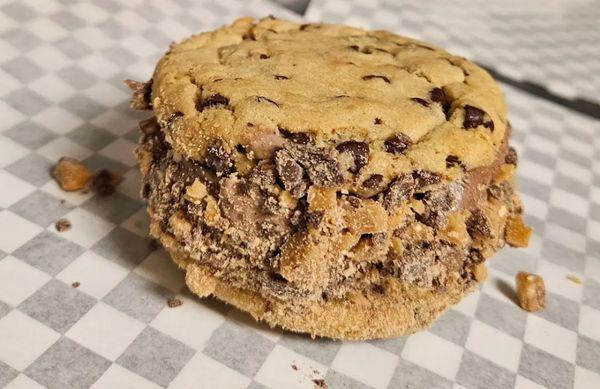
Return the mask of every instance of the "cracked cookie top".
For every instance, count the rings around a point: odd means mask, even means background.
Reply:
[[[469,61],[422,42],[383,31],[369,31],[340,25],[318,24],[302,25],[274,18],[255,19],[243,18],[226,27],[197,35],[171,46],[156,68],[150,94],[148,87],[140,87],[139,96],[146,96],[168,141],[175,152],[196,160],[210,159],[215,151],[229,156],[237,171],[243,172],[244,159],[276,159],[287,190],[305,191],[296,163],[319,163],[321,168],[312,181],[340,181],[339,173],[328,167],[329,155],[323,155],[325,149],[346,157],[348,171],[359,174],[364,193],[407,172],[422,170],[454,178],[464,171],[492,165],[504,148],[508,127],[505,105],[499,87],[486,71]],[[313,152],[309,154],[293,145],[311,145]]]

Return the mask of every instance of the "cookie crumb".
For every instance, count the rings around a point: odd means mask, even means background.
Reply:
[[[574,275],[567,275],[566,278],[576,284],[581,284],[582,282],[580,278]]]
[[[72,226],[70,221],[69,220],[65,218],[62,218],[55,222],[55,227],[58,232],[62,232],[70,230]]]
[[[74,282],[70,285],[74,288],[78,288],[80,286],[80,282]]]
[[[546,292],[543,278],[535,274],[524,272],[519,272],[516,276],[517,292],[519,304],[524,310],[531,312],[536,312],[542,310],[546,305]]]
[[[327,389],[328,387],[324,379],[314,379],[312,380],[315,385],[315,388]]]
[[[294,364],[291,365],[291,366],[293,370],[297,371],[298,370],[298,366]]]
[[[182,305],[183,303],[180,299],[176,298],[170,298],[169,300],[168,298],[167,304],[170,308],[174,308]]]
[[[89,183],[93,176],[93,173],[79,161],[73,158],[65,157],[61,157],[58,162],[53,171],[53,176],[61,188],[66,191],[75,191],[83,189]]]
[[[481,283],[483,282],[487,279],[488,273],[485,263],[478,263],[480,264],[473,265],[472,270],[473,276],[477,282]]]
[[[505,239],[508,244],[513,247],[527,247],[532,233],[532,229],[526,226],[524,223],[521,215],[517,215],[519,216],[509,218],[506,223]]]

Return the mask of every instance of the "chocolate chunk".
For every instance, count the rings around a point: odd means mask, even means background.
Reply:
[[[417,187],[421,187],[437,183],[441,181],[441,177],[433,172],[422,170],[417,170],[412,173],[412,175],[415,180]]]
[[[439,229],[446,225],[449,212],[457,207],[459,199],[451,187],[444,190],[429,191],[425,192],[422,200],[425,205],[425,212],[415,215],[418,221],[431,227]]]
[[[151,97],[153,80],[151,79],[147,82],[140,82],[128,79],[123,82],[133,91],[133,95],[131,100],[130,105],[133,109],[140,110],[148,110],[152,109],[152,101]]]
[[[394,137],[389,139],[384,142],[385,150],[388,152],[396,154],[404,154],[408,147],[413,143],[411,139],[406,135],[402,133],[397,133]]]
[[[315,142],[310,134],[303,132],[292,132],[284,128],[278,127],[278,130],[284,138],[296,143],[303,145]]]
[[[379,118],[375,118],[374,120],[374,124],[377,125],[378,125],[382,124],[382,120]]]
[[[505,163],[514,165],[516,166],[518,162],[518,156],[516,150],[513,148],[515,147],[509,147],[506,154],[505,159]]]
[[[489,220],[485,214],[479,209],[473,209],[469,217],[466,222],[467,230],[470,236],[474,239],[478,237],[487,238],[491,238],[492,236],[491,224]]]
[[[380,79],[381,79],[386,82],[386,83],[391,84],[391,82],[388,77],[380,75],[366,75],[362,77],[363,80]]]
[[[235,169],[234,162],[229,152],[226,151],[221,143],[217,143],[207,149],[206,154],[204,160],[205,164],[216,173],[218,177],[232,173]]]
[[[383,180],[383,176],[380,174],[373,174],[362,183],[362,184],[365,188],[374,189],[379,187]]]
[[[402,202],[407,201],[412,195],[414,191],[415,187],[415,180],[411,174],[402,174],[393,181],[389,186],[384,196],[383,204],[386,209],[390,209],[398,205]]]
[[[366,142],[352,141],[347,141],[337,145],[336,149],[341,153],[348,153],[352,155],[354,162],[354,166],[350,168],[350,171],[354,173],[358,172],[360,169],[368,163],[369,155],[369,146]]]
[[[465,129],[475,128],[483,124],[485,113],[484,111],[478,108],[474,107],[470,105],[466,105],[464,108],[464,118],[463,125]]]
[[[268,55],[264,54],[260,54],[259,57],[261,59],[268,59],[269,57]]]
[[[277,171],[280,179],[284,186],[284,189],[290,192],[294,198],[298,198],[302,197],[306,193],[307,187],[306,181],[304,179],[304,170],[301,165],[297,163],[287,151],[282,149],[277,151],[275,154],[275,162]]]
[[[155,133],[160,130],[156,117],[153,116],[149,118],[144,120],[143,120],[138,123],[139,127],[143,134],[148,135],[154,134]]]
[[[429,102],[421,98],[417,97],[414,97],[410,99],[416,102],[425,107],[427,107],[429,106]]]
[[[210,95],[207,99],[199,101],[196,105],[196,107],[198,111],[202,111],[207,108],[210,108],[218,106],[225,105],[229,104],[229,99],[226,97],[222,95],[218,94]]]
[[[289,79],[289,77],[282,75],[276,75],[273,77],[277,80],[285,80]]]
[[[487,128],[492,132],[494,131],[494,122],[490,120],[483,123],[483,126]]]
[[[264,96],[256,96],[256,101],[259,102],[267,102],[272,104],[279,108],[279,104],[271,99]]]
[[[446,163],[446,167],[449,168],[456,166],[462,166],[462,163],[458,156],[453,155],[449,155],[446,159],[445,161]]]
[[[295,160],[304,168],[311,182],[319,186],[330,187],[340,185],[344,180],[340,170],[340,166],[337,160],[337,151],[326,148],[316,147],[308,145],[299,145],[292,143],[288,143],[285,147],[292,157]]]
[[[429,92],[429,95],[432,101],[438,103],[443,107],[448,107],[449,103],[443,89],[439,88],[436,87]]]
[[[253,169],[249,179],[249,181],[255,184],[262,190],[266,192],[269,192],[272,186],[276,184],[276,167],[271,163],[266,161],[262,161]]]

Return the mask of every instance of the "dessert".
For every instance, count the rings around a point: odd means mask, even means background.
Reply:
[[[497,83],[479,66],[426,43],[388,33],[328,24],[299,24],[270,17],[259,20],[243,18],[226,27],[192,37],[170,47],[148,83],[127,81],[133,92],[132,107],[153,111],[153,116],[139,123],[142,134],[137,152],[143,179],[141,195],[148,200],[152,236],[162,243],[177,264],[186,271],[186,285],[199,296],[212,295],[252,314],[255,318],[290,330],[339,339],[383,338],[411,333],[430,325],[440,313],[473,289],[485,276],[484,261],[507,242],[520,247],[526,245],[531,231],[523,224],[521,203],[515,189],[516,152],[508,143],[511,130],[503,97]]]

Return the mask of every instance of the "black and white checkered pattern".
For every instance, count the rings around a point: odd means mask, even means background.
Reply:
[[[62,1],[0,0],[0,287],[0,388],[159,388],[313,388],[313,379],[324,378],[330,388],[597,388],[600,384],[600,136],[600,123],[505,86],[514,132],[513,142],[520,153],[519,179],[527,219],[536,229],[529,249],[505,249],[490,261],[490,277],[483,287],[446,313],[433,327],[410,337],[368,342],[332,342],[269,329],[236,310],[211,299],[200,301],[185,290],[183,276],[162,249],[152,250],[147,241],[148,218],[138,194],[139,174],[132,152],[138,136],[137,121],[148,115],[130,111],[123,78],[148,79],[155,62],[171,41],[222,24],[242,15],[295,17],[271,2],[238,0],[225,2],[159,0],[146,2],[129,0]],[[405,16],[422,36],[465,53],[479,53],[457,26],[448,38],[438,24],[421,27],[414,8],[386,5],[359,7],[354,3],[313,1],[307,15],[388,28]],[[61,191],[50,176],[51,165],[63,154],[81,159],[92,168],[104,167],[123,174],[126,179],[109,198]],[[529,315],[515,305],[513,277],[518,270],[536,271],[544,277],[548,290],[548,309]],[[485,35],[485,21],[478,20],[479,41],[503,40],[499,32]],[[74,228],[61,234],[54,229],[55,220],[68,217]],[[184,302],[179,308],[168,308],[165,301],[175,295]],[[560,74],[568,82],[576,71],[565,65]],[[449,10],[445,17],[464,24],[459,12]],[[592,73],[594,68],[585,61],[579,68]],[[583,280],[580,285],[566,279],[572,274]],[[442,21],[439,10],[428,17]],[[499,55],[487,43],[489,55]]]
[[[437,44],[451,52],[475,60],[516,80],[529,81],[546,86],[551,92],[566,98],[582,98],[600,103],[600,77],[594,77],[600,70],[600,30],[597,25],[600,18],[600,4],[594,0],[552,1],[534,0],[521,1],[517,0],[497,1],[479,0],[430,1],[424,0],[312,0],[305,16],[310,20],[343,23],[371,28],[380,28],[415,37]]]

